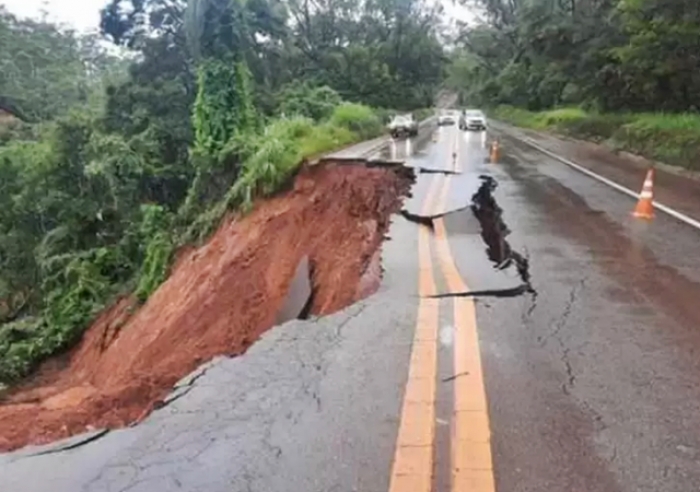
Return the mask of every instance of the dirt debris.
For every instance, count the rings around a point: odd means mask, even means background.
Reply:
[[[217,355],[239,356],[274,324],[301,261],[308,261],[312,293],[306,315],[325,315],[335,312],[377,291],[381,275],[380,249],[392,215],[401,209],[402,199],[408,196],[414,173],[408,169],[326,163],[303,169],[295,179],[293,189],[278,197],[259,203],[250,215],[242,218],[229,217],[203,247],[181,252],[170,277],[139,311],[132,315],[135,305],[133,299],[122,299],[101,315],[86,333],[81,343],[59,362],[49,361],[32,380],[8,393],[0,403],[0,450],[7,451],[31,444],[42,444],[96,428],[119,428],[141,420],[157,407],[181,378]]]

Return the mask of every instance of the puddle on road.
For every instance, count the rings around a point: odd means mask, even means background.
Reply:
[[[398,161],[407,160],[412,157],[423,155],[431,140],[432,131],[428,128],[420,130],[419,135],[415,137],[402,139],[391,139],[388,145],[379,152],[379,159],[394,161]],[[411,167],[407,162],[407,167]]]

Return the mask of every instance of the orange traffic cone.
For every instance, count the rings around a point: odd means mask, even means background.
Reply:
[[[497,163],[499,159],[500,155],[500,151],[499,144],[498,140],[494,140],[491,146],[490,157],[490,158],[491,163]]]
[[[654,218],[653,201],[654,168],[650,168],[645,179],[642,190],[639,197],[639,200],[635,208],[633,215],[638,218],[649,219]]]

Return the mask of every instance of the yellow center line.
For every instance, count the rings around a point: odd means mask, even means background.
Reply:
[[[437,364],[437,347],[439,300],[426,298],[435,294],[436,289],[430,252],[430,230],[426,227],[420,225],[418,235],[419,279],[419,304],[408,375],[406,386],[389,487],[389,492],[431,492],[433,473],[435,430],[435,403]],[[421,211],[426,215],[431,209],[439,187],[440,181],[436,175],[432,181]]]
[[[476,321],[475,304],[471,298],[453,298],[455,334],[454,357],[454,374],[457,376],[454,381],[454,414],[452,432],[452,471],[451,484],[453,492],[494,492],[495,486],[490,439],[490,431]],[[435,234],[436,252],[442,272],[450,292],[461,292],[469,290],[457,268],[452,256],[443,218],[435,220]],[[440,195],[443,210],[449,192],[450,176],[445,179]],[[456,149],[459,163],[459,145]]]
[[[391,475],[389,492],[431,492],[434,466],[435,440],[435,413],[439,300],[427,298],[436,293],[436,288],[430,251],[430,230],[422,225],[418,233],[419,279],[420,298],[409,369]],[[468,298],[455,298],[454,303],[455,344],[454,349],[455,393],[454,416],[452,425],[451,488],[453,492],[491,492],[495,491],[489,426],[478,339],[474,301]],[[466,291],[467,287],[458,270],[452,257],[443,220],[435,220],[435,243],[438,260],[449,290],[453,292]],[[444,210],[450,187],[450,176],[435,175],[432,180],[422,207],[422,214],[429,215],[433,212]],[[452,146],[458,157],[453,163],[454,170],[459,171],[459,140],[454,139]]]

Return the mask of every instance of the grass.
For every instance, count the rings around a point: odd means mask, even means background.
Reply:
[[[250,206],[254,198],[274,194],[296,172],[304,159],[356,142],[368,139],[381,134],[383,128],[379,119],[371,108],[357,104],[347,103],[337,107],[328,121],[315,125],[312,120],[301,117],[277,120],[267,127],[256,146],[255,152],[243,163],[241,175],[230,191],[228,199],[229,205],[234,206],[241,203],[246,207]]]
[[[578,108],[563,108],[541,112],[533,112],[523,109],[510,106],[501,106],[492,112],[496,118],[504,120],[523,127],[543,130],[570,125],[580,121],[584,119],[588,116],[586,112]]]
[[[493,117],[522,127],[556,132],[579,138],[605,143],[619,150],[623,150],[640,155],[650,159],[700,172],[700,163],[697,157],[700,153],[700,114],[688,113],[677,114],[663,113],[590,113],[578,108],[564,108],[540,112],[534,112],[508,106],[501,106],[491,112]]]
[[[358,140],[363,140],[372,138],[378,135],[382,132],[383,128],[382,122],[378,115],[369,107],[363,105],[351,103],[346,103],[336,107],[328,123],[333,127],[348,130],[354,134]]]
[[[244,211],[250,210],[255,199],[272,195],[281,189],[297,171],[304,160],[350,144],[373,138],[381,134],[384,128],[379,116],[369,107],[351,103],[347,103],[337,106],[327,121],[318,124],[306,117],[283,118],[274,121],[267,126],[261,135],[252,137],[248,143],[247,157],[242,163],[240,175],[221,202],[217,203],[197,217],[186,233],[183,242],[202,241],[214,231],[227,211],[240,209]]]

